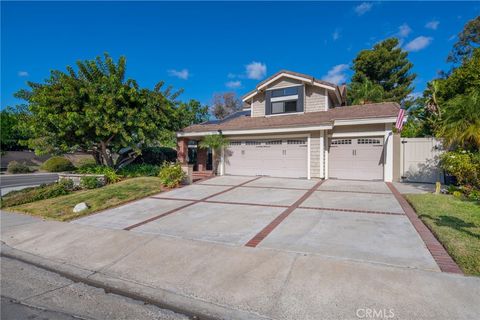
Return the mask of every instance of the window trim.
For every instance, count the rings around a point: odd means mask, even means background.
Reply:
[[[292,95],[276,97],[270,98],[271,103],[276,102],[281,102],[289,100],[298,100],[299,95],[298,94],[296,95]]]

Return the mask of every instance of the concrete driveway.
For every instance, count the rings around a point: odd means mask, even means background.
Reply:
[[[329,257],[435,271],[439,269],[424,243],[412,225],[398,202],[384,182],[373,182],[330,180],[325,181],[259,177],[222,176],[160,194],[74,221],[74,223],[112,229],[124,229],[136,233],[151,234],[197,241],[207,241],[229,246],[243,246],[290,252],[318,255]]]

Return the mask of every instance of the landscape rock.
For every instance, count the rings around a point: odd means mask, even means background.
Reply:
[[[73,212],[76,213],[83,211],[87,209],[88,209],[88,205],[84,202],[82,202],[77,204],[76,204],[74,208],[73,207]]]

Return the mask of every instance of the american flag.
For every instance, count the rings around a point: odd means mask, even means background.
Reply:
[[[395,128],[396,128],[400,131],[402,130],[404,122],[405,113],[405,109],[400,109],[397,117],[396,122]]]

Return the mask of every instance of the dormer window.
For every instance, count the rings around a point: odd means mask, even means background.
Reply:
[[[266,115],[272,115],[292,113],[299,112],[303,112],[303,86],[292,86],[278,89],[266,90]]]

